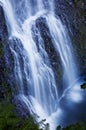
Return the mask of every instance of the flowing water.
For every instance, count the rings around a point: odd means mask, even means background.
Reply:
[[[30,111],[35,113],[39,115],[41,119],[42,119],[46,118],[49,123],[52,122],[52,123],[54,127],[51,126],[51,130],[54,130],[56,117],[58,114],[59,120],[61,116],[61,110],[59,104],[62,99],[70,89],[72,91],[68,93],[71,100],[75,101],[76,102],[82,99],[79,92],[78,87],[74,87],[74,88],[75,89],[71,89],[76,81],[78,77],[77,71],[73,55],[73,50],[70,39],[67,32],[66,28],[62,23],[58,16],[57,18],[54,11],[54,4],[55,4],[53,0],[0,0],[0,5],[3,7],[5,15],[7,27],[8,28],[9,38],[10,41],[14,40],[15,44],[16,42],[16,47],[19,47],[19,51],[24,54],[22,56],[23,62],[20,62],[19,54],[18,50],[16,50],[12,44],[10,44],[10,48],[11,52],[14,56],[14,73],[18,88],[17,96],[25,103]],[[58,84],[55,79],[55,77],[51,63],[48,53],[45,48],[45,41],[41,34],[40,30],[42,25],[40,24],[40,29],[37,24],[37,20],[42,21],[43,19],[48,30],[50,37],[51,37],[52,45],[57,53],[59,53],[61,61],[63,72],[62,83],[63,81],[63,92],[61,96],[59,98],[58,93]],[[22,50],[19,45],[21,43],[25,51]],[[76,92],[76,93],[74,96],[74,92]],[[76,94],[77,97],[75,97]]]

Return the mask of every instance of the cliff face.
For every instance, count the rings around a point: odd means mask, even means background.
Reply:
[[[1,101],[4,97],[5,96],[4,93],[5,90],[4,87],[7,83],[7,79],[6,76],[7,78],[7,73],[5,61],[5,55],[4,50],[7,39],[8,33],[7,34],[7,29],[5,21],[5,19],[2,7],[0,7],[0,99]]]
[[[0,5],[0,93],[1,101],[4,97],[5,99],[9,98],[7,99],[11,98],[12,91],[10,90],[14,88],[15,88],[15,79],[13,69],[14,71],[13,67],[14,69],[14,58],[11,52],[10,47],[11,41],[9,40],[7,27],[4,13],[3,9]]]
[[[80,76],[82,75],[86,75],[86,1],[84,0],[56,0],[56,5],[55,3],[56,9],[56,14],[58,14],[60,18],[61,18],[64,24],[66,24],[67,27],[69,31],[70,35],[70,37],[72,41],[74,48],[75,54],[79,64],[78,63]]]

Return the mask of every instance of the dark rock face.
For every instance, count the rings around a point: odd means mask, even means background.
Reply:
[[[13,85],[14,87],[14,81],[13,77],[14,77],[13,69],[14,61],[13,56],[11,52],[9,44],[10,44],[8,34],[8,32],[5,19],[3,8],[0,6],[0,87],[5,87],[5,89],[12,88]]]
[[[4,98],[4,91],[5,91],[3,87],[4,87],[5,84],[9,84],[7,82],[7,77],[6,79],[7,74],[5,61],[4,57],[5,59],[4,55],[5,57],[4,52],[4,47],[6,43],[7,35],[8,37],[7,29],[5,21],[4,13],[2,8],[0,5],[0,99]]]
[[[20,40],[21,39],[19,39],[15,37],[14,37],[8,41],[9,44],[7,45],[11,44],[9,48],[7,49],[9,49],[8,52],[6,50],[8,57],[6,56],[7,65],[8,67],[11,66],[9,69],[9,74],[10,72],[9,78],[11,82],[11,88],[14,94],[15,95],[19,93],[19,91],[21,91],[22,86],[24,90],[24,94],[27,94],[28,92],[28,84],[27,77],[25,71],[27,72],[28,78],[29,76],[29,69],[31,69],[27,66],[29,65],[27,53],[24,48]],[[21,78],[19,78],[19,71],[21,74]]]
[[[63,22],[67,27],[69,31],[71,40],[72,40],[73,45],[74,49],[74,52],[78,61],[77,64],[79,67],[80,75],[80,76],[85,75],[86,75],[86,1],[84,0],[54,0],[56,1],[55,6],[56,6],[55,11],[56,9],[56,14],[61,18]],[[79,62],[79,65],[78,64]]]
[[[19,117],[28,118],[29,115],[30,117],[30,112],[26,104],[16,96],[16,98],[15,96],[12,100],[12,102],[16,107],[15,111]]]
[[[8,36],[7,28],[5,20],[3,8],[0,6],[0,41],[5,40],[6,40],[6,39]]]

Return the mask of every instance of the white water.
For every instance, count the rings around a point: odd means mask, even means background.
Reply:
[[[24,63],[24,67],[23,69],[25,76],[27,84],[27,95],[25,92],[25,86],[23,81],[23,77],[21,68],[21,64],[19,60],[18,52],[14,50],[14,49],[10,44],[10,48],[15,60],[14,65],[14,71],[16,79],[19,83],[18,84],[19,90],[18,94],[20,99],[24,102],[25,102],[29,109],[33,111],[40,116],[41,120],[42,119],[46,118],[48,122],[52,122],[51,130],[54,130],[55,125],[55,117],[57,114],[60,120],[61,111],[58,105],[60,101],[64,96],[67,90],[72,87],[77,78],[77,72],[72,53],[72,48],[69,36],[65,27],[62,23],[60,19],[55,17],[54,8],[54,1],[52,0],[51,1],[47,0],[0,0],[0,4],[1,4],[4,10],[6,20],[9,34],[9,39],[11,40],[15,38],[20,39],[21,42],[23,46],[27,53],[28,58],[28,62],[23,58]],[[41,35],[40,31],[37,27],[36,24],[36,20],[40,18],[42,18],[41,17],[45,19],[47,27],[49,28],[49,30],[53,45],[56,51],[59,52],[64,72],[63,73],[63,77],[64,91],[62,97],[61,96],[58,100],[58,87],[55,80],[54,73],[51,66],[50,60],[46,51],[43,37]],[[32,27],[34,27],[34,31],[35,35],[38,38],[37,43],[33,38],[33,34]],[[16,45],[17,46],[18,45],[18,41],[16,40],[15,39]],[[71,90],[72,96],[74,90]],[[39,46],[39,51],[38,49]]]

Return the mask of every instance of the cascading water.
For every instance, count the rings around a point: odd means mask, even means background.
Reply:
[[[18,52],[15,49],[10,43],[10,49],[12,53],[14,56],[14,71],[17,84],[18,88],[18,98],[19,98],[25,102],[29,109],[37,114],[41,117],[41,119],[47,118],[56,112],[58,116],[58,107],[61,96],[59,100],[58,93],[58,89],[53,70],[50,61],[49,57],[45,49],[45,45],[44,42],[45,42],[41,34],[40,30],[37,26],[37,19],[41,18],[45,19],[46,25],[49,30],[49,35],[50,33],[51,40],[55,49],[59,54],[61,59],[62,64],[64,73],[63,77],[64,91],[62,97],[64,94],[65,90],[66,90],[70,87],[72,83],[74,83],[77,78],[77,73],[72,52],[72,48],[71,43],[69,37],[65,28],[62,24],[60,20],[60,19],[55,17],[54,8],[54,1],[52,0],[51,1],[47,0],[0,0],[0,4],[3,7],[7,24],[9,34],[9,38],[10,40],[14,40],[16,44],[17,47],[20,41],[23,47],[26,51],[23,55],[27,55],[27,60],[24,56],[23,58],[23,70],[22,70]],[[20,49],[22,53],[23,50]],[[26,84],[23,83],[26,82]],[[24,72],[24,77],[23,75]],[[71,77],[70,75],[71,72]]]
[[[17,15],[15,11],[16,1],[4,1],[6,0],[2,1],[3,7],[5,11],[5,15],[7,23],[9,35],[9,37],[11,40],[15,37],[19,39],[21,39],[20,40],[27,52],[28,56],[29,63],[27,65],[26,61],[24,61],[25,63],[24,69],[26,76],[28,87],[29,88],[27,98],[30,98],[30,100],[32,103],[37,101],[40,106],[43,107],[44,110],[47,116],[51,114],[52,112],[56,111],[56,107],[58,100],[57,102],[58,97],[55,80],[54,76],[49,60],[48,56],[45,50],[44,49],[44,45],[43,40],[40,34],[39,29],[38,31],[35,24],[36,19],[43,15],[46,11],[44,7],[43,6],[43,2],[41,1],[37,1],[36,5],[37,11],[35,14],[33,7],[32,9],[31,6],[32,2],[26,1],[25,2],[24,1],[19,2],[18,8],[22,10],[21,8],[22,3],[24,2],[25,3],[25,9],[29,10],[28,11],[25,15],[20,13],[19,18]],[[11,52],[12,52],[15,58],[15,63],[14,68],[15,76],[19,83],[18,86],[20,86],[19,91],[19,95],[24,96],[25,96],[24,87],[25,87],[23,83],[22,74],[17,52],[15,51],[11,45],[10,46]],[[40,53],[38,50],[32,35],[32,26],[34,26],[35,30],[37,30],[38,40],[39,47],[40,49]],[[24,16],[28,18],[23,21],[20,19],[23,19]],[[27,68],[29,68],[30,74],[27,73]],[[19,41],[15,40],[17,46],[18,43],[18,42]],[[43,11],[39,11],[42,9],[43,7]],[[18,19],[19,21],[19,22],[17,21]],[[30,10],[29,8],[30,6]],[[28,13],[29,11],[29,15]],[[20,23],[21,21],[21,25]],[[21,27],[23,28],[20,28]]]

